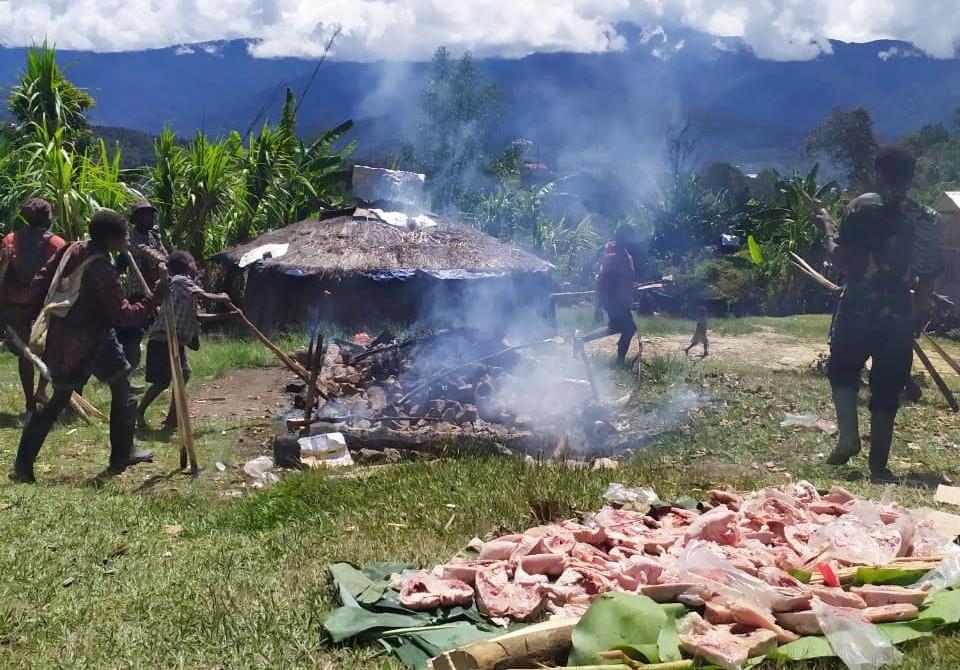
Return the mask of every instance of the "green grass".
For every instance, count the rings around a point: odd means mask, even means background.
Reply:
[[[529,501],[552,499],[571,509],[596,510],[608,481],[652,485],[665,500],[680,494],[698,495],[717,485],[748,489],[781,481],[784,475],[767,467],[768,463],[825,487],[838,481],[858,493],[879,498],[882,489],[863,481],[864,458],[843,469],[822,465],[832,441],[820,432],[779,428],[784,412],[832,415],[826,380],[813,373],[772,372],[758,367],[732,367],[713,357],[699,363],[667,357],[647,360],[647,384],[636,397],[637,418],[687,391],[711,397],[709,406],[692,410],[689,423],[651,442],[617,472],[529,465],[519,460],[455,458],[385,467],[361,479],[323,472],[289,473],[281,483],[259,492],[244,489],[240,465],[263,446],[268,424],[205,423],[197,426],[201,474],[195,481],[175,473],[176,447],[156,441],[159,463],[134,470],[98,489],[88,483],[106,462],[105,429],[74,423],[56,428],[40,456],[40,486],[0,486],[0,668],[311,668],[357,670],[399,667],[372,647],[332,648],[324,638],[321,620],[334,604],[324,567],[333,561],[403,560],[427,566],[446,559],[473,537],[501,525],[518,530],[532,524]],[[900,472],[937,473],[960,479],[960,422],[929,389],[923,402],[903,410],[891,465]],[[209,340],[193,359],[197,377],[220,374],[236,363],[267,365],[256,344]],[[11,357],[0,357],[0,461],[11,464],[19,432],[14,416],[21,406]],[[960,636],[944,635],[906,647],[905,670],[953,670],[960,655]],[[820,317],[801,317],[795,325],[763,320],[755,326],[812,333],[824,326]],[[933,506],[931,490],[901,487],[895,492],[900,503]],[[840,670],[836,662],[791,665],[799,670]],[[106,408],[105,390],[94,385],[92,400]],[[162,529],[177,523],[183,533],[171,536]],[[217,460],[228,465],[224,473],[210,466]]]
[[[830,315],[799,315],[787,317],[749,317],[745,318],[727,317],[710,318],[709,323],[710,332],[722,336],[736,336],[766,331],[808,340],[824,341],[827,336],[831,319]],[[693,320],[674,317],[659,315],[636,315],[635,319],[641,333],[647,336],[692,335],[696,326]],[[592,308],[586,307],[558,308],[558,328],[562,334],[570,334],[575,330],[588,331],[602,326],[606,321],[598,323],[594,320]]]

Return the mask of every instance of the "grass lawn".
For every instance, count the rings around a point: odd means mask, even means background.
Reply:
[[[707,395],[713,402],[693,412],[687,425],[656,440],[616,472],[573,470],[562,465],[536,466],[517,460],[460,458],[383,467],[352,478],[339,471],[290,474],[280,483],[259,492],[244,490],[238,469],[251,450],[251,439],[269,434],[271,420],[210,422],[197,425],[202,473],[195,481],[176,474],[177,448],[157,441],[159,480],[135,469],[97,489],[89,482],[107,460],[105,429],[74,422],[56,428],[40,456],[39,486],[0,485],[0,668],[311,668],[356,670],[399,667],[372,647],[332,649],[323,637],[322,619],[334,604],[324,567],[332,561],[402,560],[429,565],[444,560],[471,538],[500,525],[520,529],[532,524],[528,502],[552,498],[581,511],[597,508],[608,481],[652,485],[664,499],[724,485],[747,489],[782,480],[781,467],[822,487],[838,481],[859,493],[878,498],[883,491],[863,480],[865,459],[839,469],[822,465],[831,440],[818,432],[779,428],[784,412],[832,415],[826,379],[813,372],[776,372],[757,366],[732,366],[712,357],[705,361],[649,360],[650,380],[637,399],[638,416],[682,388]],[[938,473],[960,481],[960,423],[931,388],[924,400],[903,410],[891,467],[901,472]],[[270,354],[250,342],[209,339],[192,359],[195,384],[239,366],[272,364]],[[20,398],[13,359],[5,353],[0,358],[0,463],[11,464],[19,435]],[[947,635],[905,647],[905,670],[954,670],[960,657],[960,636]],[[823,338],[828,321],[820,316],[784,319],[715,320],[712,329],[732,334],[767,328],[796,337]],[[691,323],[658,318],[645,320],[644,332],[693,332]],[[900,487],[895,495],[906,505],[933,505],[930,489]],[[804,670],[841,668],[837,662],[788,666]],[[90,399],[103,408],[108,404],[105,390],[93,387]],[[224,473],[211,466],[218,460],[228,465]],[[155,404],[154,422],[163,410],[162,401]]]

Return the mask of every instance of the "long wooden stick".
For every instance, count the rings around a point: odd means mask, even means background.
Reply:
[[[239,308],[231,304],[231,308],[235,310],[237,315],[244,324],[287,368],[303,381],[309,384],[310,380],[310,374],[306,369],[284,352],[254,325]],[[325,400],[329,400],[329,396],[320,388],[316,386],[315,390],[318,395]]]
[[[52,385],[53,381],[49,370],[44,362],[26,346],[13,329],[9,325],[4,324],[8,343],[14,347],[20,355],[30,361],[44,379]],[[92,417],[104,422],[108,418],[96,407],[77,392],[72,392],[70,403],[73,410],[89,423],[93,423]]]
[[[176,321],[171,296],[164,300],[161,308],[164,321],[173,386],[174,406],[176,410],[178,435],[181,443],[180,458],[180,469],[185,469],[189,459],[192,474],[196,475],[199,469],[195,451],[194,439],[189,412],[189,406],[181,364],[179,343],[176,331]],[[124,252],[130,267],[148,298],[153,296],[152,288],[148,285],[132,254],[128,250]],[[161,271],[166,272],[165,268]]]
[[[310,377],[307,388],[305,400],[304,422],[309,428],[316,398],[317,382],[323,362],[324,352],[324,339],[318,328],[317,333],[311,339],[309,355],[310,366]]]
[[[185,468],[189,459],[191,474],[196,475],[199,469],[196,455],[191,422],[180,353],[180,347],[176,327],[176,320],[171,297],[167,297],[163,303],[163,309],[169,356],[173,381],[173,387],[174,401],[177,414],[177,428],[181,443],[180,462],[181,469]]]
[[[960,364],[954,359],[931,337],[925,332],[921,334],[927,344],[928,343],[959,376],[960,374]]]
[[[926,354],[920,347],[918,343],[914,341],[913,348],[915,353],[928,372],[953,412],[960,412],[960,405],[951,391]]]

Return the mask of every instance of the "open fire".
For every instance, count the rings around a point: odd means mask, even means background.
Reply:
[[[364,345],[339,341],[328,343],[322,355],[314,358],[317,369],[317,389],[322,396],[308,412],[306,386],[296,388],[295,408],[304,412],[304,418],[289,419],[288,427],[293,430],[309,428],[314,433],[336,430],[345,433],[350,441],[367,448],[395,447],[427,450],[441,442],[458,446],[494,447],[501,452],[506,450],[549,458],[557,455],[574,439],[591,444],[593,454],[601,452],[606,441],[617,434],[611,414],[614,408],[593,402],[589,382],[566,375],[535,355],[539,346],[554,344],[552,339],[511,347],[495,336],[473,328],[443,329],[403,341],[386,332]],[[295,354],[308,369],[311,365],[307,351]]]

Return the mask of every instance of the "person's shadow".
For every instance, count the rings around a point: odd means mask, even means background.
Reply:
[[[24,417],[21,415],[5,413],[0,413],[0,429],[22,429],[24,425]]]
[[[945,485],[950,482],[941,474],[933,472],[919,472],[909,471],[903,478],[903,485],[912,486],[918,488],[925,488],[933,490],[937,489],[941,484]]]

